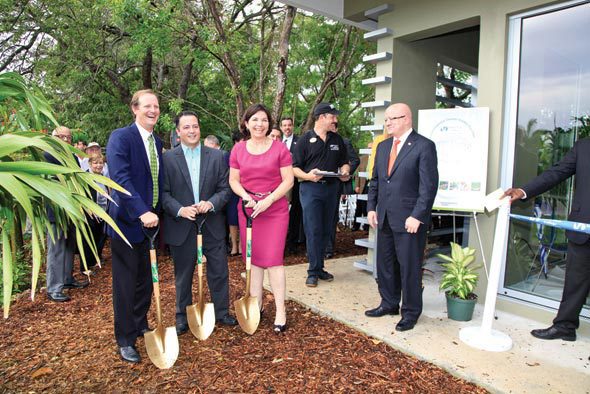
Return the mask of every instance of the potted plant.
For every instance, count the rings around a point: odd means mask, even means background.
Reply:
[[[479,277],[477,270],[481,267],[473,264],[475,260],[475,249],[467,247],[463,248],[458,244],[451,242],[451,256],[440,254],[436,255],[445,261],[442,265],[445,269],[443,273],[440,285],[440,289],[445,291],[447,303],[447,314],[450,319],[460,321],[467,321],[471,320],[477,297],[473,292],[477,284]]]

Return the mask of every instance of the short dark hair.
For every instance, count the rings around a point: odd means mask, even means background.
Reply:
[[[258,103],[252,105],[247,108],[242,117],[240,124],[240,129],[244,137],[244,140],[247,140],[251,138],[250,132],[244,124],[255,114],[260,111],[262,111],[267,115],[268,121],[268,129],[266,133],[267,137],[269,135],[272,129],[271,124],[272,126],[272,117],[270,112],[262,103]]]
[[[293,122],[294,124],[294,121],[292,117],[283,117],[280,122],[281,123],[286,120],[290,120],[292,124]]]
[[[186,110],[188,111],[183,111],[178,114],[175,118],[174,121],[176,128],[178,128],[179,122],[182,117],[187,116],[193,116],[197,118],[197,120],[199,119],[197,114],[193,111],[190,111]]]
[[[237,129],[233,131],[231,135],[232,141],[235,144],[241,141],[244,137],[242,133],[239,129]]]

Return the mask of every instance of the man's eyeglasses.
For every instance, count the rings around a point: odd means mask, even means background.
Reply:
[[[387,119],[385,120],[393,121],[405,118],[407,116],[403,115],[402,116],[392,117],[385,118]]]

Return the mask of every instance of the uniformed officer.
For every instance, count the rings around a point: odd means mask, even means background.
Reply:
[[[333,223],[333,215],[337,201],[335,197],[339,191],[340,187],[339,183],[348,181],[350,169],[346,147],[342,138],[337,133],[333,132],[338,121],[337,116],[341,113],[330,103],[320,103],[313,110],[314,128],[300,137],[293,154],[294,175],[301,180],[300,187],[300,197],[303,213],[303,223],[307,246],[307,255],[309,263],[306,285],[310,287],[316,287],[319,279],[327,281],[333,281],[333,275],[324,270],[324,251]],[[329,177],[318,174],[319,171],[339,173],[340,176]]]

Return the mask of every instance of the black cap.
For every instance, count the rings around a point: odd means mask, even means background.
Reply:
[[[322,114],[326,114],[327,113],[336,115],[340,115],[340,111],[335,108],[333,104],[322,102],[317,105],[314,109],[313,113],[314,117],[316,117]]]

